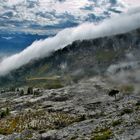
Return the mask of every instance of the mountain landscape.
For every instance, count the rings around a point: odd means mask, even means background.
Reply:
[[[48,0],[47,2],[44,0],[0,0],[0,45],[0,57],[4,57],[21,51],[27,47],[31,44],[36,40],[47,38],[49,36],[57,35],[56,34],[63,29],[70,27],[74,27],[83,23],[88,22],[92,22],[97,24],[105,19],[121,13],[125,13],[129,7],[138,6],[138,0],[133,1],[129,1],[125,0],[124,1],[116,0],[81,0],[79,3],[79,0],[70,1],[68,0]]]
[[[134,69],[138,67],[139,67],[139,63],[135,64],[135,63],[139,62],[139,51],[140,41],[139,43],[140,30],[138,29],[133,31],[123,34],[115,35],[113,36],[81,41],[76,41],[69,45],[64,48],[54,52],[48,57],[42,58],[38,60],[34,60],[18,69],[14,70],[10,74],[6,76],[1,78],[1,85],[3,84],[8,86],[12,84],[18,85],[23,84],[28,84],[28,80],[35,79],[37,78],[58,77],[64,79],[65,79],[65,76],[69,76],[69,77],[72,81],[92,76],[98,75],[102,75],[102,76],[107,74],[108,70],[112,65],[117,66],[116,69],[112,70],[113,74],[118,71],[119,68],[121,73],[121,63],[126,63],[126,67],[122,65],[122,70],[128,67],[133,70]],[[132,56],[130,58],[126,57],[128,55]],[[133,68],[133,64],[138,65]]]
[[[139,101],[139,90],[140,92],[139,84],[140,76],[139,78],[140,56],[139,58],[140,43],[139,39],[140,33],[140,28],[127,33],[94,39],[80,41],[76,41],[62,49],[52,53],[49,57],[38,59],[40,60],[34,60],[18,69],[15,70],[0,79],[1,91],[0,98],[1,96],[1,107],[4,112],[5,109],[5,115],[1,115],[0,125],[1,123],[0,133],[3,135],[0,135],[1,139],[9,140],[24,139],[29,139],[36,140],[41,139],[56,140],[87,139],[91,140],[124,139],[130,140],[132,139],[137,140],[140,138],[139,131],[140,130],[139,125],[140,110]],[[115,98],[107,93],[112,89],[116,89],[120,92]]]
[[[0,140],[140,140],[140,54],[140,7],[134,7],[140,5],[139,0],[97,0],[47,0],[49,1],[41,0],[0,0],[0,79]]]
[[[1,29],[0,38],[0,56],[9,55],[22,51],[24,49],[36,40],[43,39],[56,34],[62,29],[70,27],[74,27],[85,22],[92,22],[97,23],[113,15],[117,15],[123,12],[127,9],[127,3],[125,4],[121,2],[114,0],[115,1],[109,0],[101,0],[97,1],[87,0],[81,0],[79,3],[79,0],[74,1],[64,0],[48,0],[47,2],[44,0],[11,0],[0,0],[0,31]]]

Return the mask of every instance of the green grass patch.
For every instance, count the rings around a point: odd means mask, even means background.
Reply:
[[[112,126],[114,127],[120,125],[122,122],[122,120],[116,120],[112,122]]]
[[[113,51],[109,51],[101,50],[103,51],[98,51],[96,54],[96,59],[99,61],[111,61],[114,57],[115,59],[116,53]]]
[[[54,76],[50,77],[36,77],[32,78],[34,77],[26,79],[28,86],[40,88],[51,89],[56,89],[64,87],[63,81],[60,79],[60,76]]]
[[[119,88],[122,93],[127,94],[133,93],[135,89],[133,85],[127,84],[123,85],[122,84]]]
[[[109,128],[102,128],[100,129],[98,128],[93,132],[91,140],[106,140],[110,139],[113,135],[112,129],[111,131]]]

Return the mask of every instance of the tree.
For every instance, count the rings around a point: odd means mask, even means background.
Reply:
[[[33,88],[31,87],[30,86],[27,90],[27,94],[33,94]]]
[[[10,113],[9,107],[8,109],[7,107],[5,113],[6,111],[6,115],[9,115]]]
[[[119,92],[119,90],[113,89],[110,91],[109,91],[108,95],[112,97],[115,97],[115,101],[116,100],[116,96]]]
[[[24,89],[20,90],[20,96],[23,96],[24,94],[24,90],[22,90]]]

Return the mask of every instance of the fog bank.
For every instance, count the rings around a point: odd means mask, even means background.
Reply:
[[[8,74],[9,72],[22,66],[34,59],[40,59],[38,58],[49,56],[50,53],[66,46],[76,40],[91,39],[107,36],[123,33],[136,29],[140,27],[140,8],[136,8],[129,10],[127,13],[104,20],[103,22],[97,25],[96,25],[92,23],[85,23],[77,27],[65,29],[58,33],[56,36],[52,37],[46,39],[33,42],[32,45],[31,45],[21,52],[11,56],[4,59],[0,62],[0,76],[2,76]]]

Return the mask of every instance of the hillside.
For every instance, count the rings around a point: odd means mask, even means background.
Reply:
[[[16,86],[21,85],[28,85],[29,83],[27,79],[31,79],[34,78],[38,79],[46,77],[46,78],[57,77],[56,79],[62,79],[60,80],[64,82],[62,84],[67,82],[70,83],[74,81],[80,80],[80,79],[96,75],[105,75],[107,71],[107,70],[112,64],[116,64],[120,62],[125,62],[129,63],[133,61],[136,62],[140,60],[139,54],[140,44],[139,38],[140,36],[140,29],[124,34],[117,35],[108,37],[100,38],[92,40],[77,41],[72,43],[72,44],[67,46],[63,49],[57,50],[59,51],[54,52],[48,57],[33,61],[12,72],[6,76],[0,78],[0,85],[3,86],[7,85],[8,86],[14,83]],[[130,55],[135,58],[132,59],[128,57]]]
[[[12,72],[6,76],[0,78],[0,126],[0,139],[5,140],[17,140],[21,139],[34,140],[108,140],[140,140],[140,85],[139,87],[140,80],[140,29],[128,33],[91,40],[77,41],[66,47],[53,53],[48,57],[33,61],[26,65]]]

